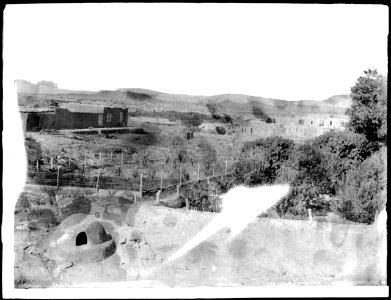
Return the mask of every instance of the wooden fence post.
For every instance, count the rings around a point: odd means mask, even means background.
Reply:
[[[99,169],[98,174],[98,176],[96,186],[96,193],[98,193],[99,189],[99,181],[100,177],[101,169]]]
[[[181,178],[182,173],[181,170],[181,165],[179,168],[179,186],[181,186],[181,181],[182,183]]]
[[[185,199],[186,206],[186,210],[189,210],[190,209],[189,202],[188,198]]]
[[[161,174],[160,178],[161,176],[160,185],[160,190],[162,190],[163,186],[163,176],[162,172],[163,172],[161,169],[160,176]]]
[[[226,159],[225,164],[225,176],[227,174],[228,168],[228,162]]]
[[[177,185],[177,196],[179,196],[180,185]]]
[[[51,169],[53,169],[53,157],[50,158]]]
[[[198,182],[200,179],[200,166],[198,163]]]
[[[156,194],[155,204],[159,204],[160,202],[160,196],[161,190],[158,190],[158,192]]]
[[[137,197],[136,193],[133,194],[134,198],[134,203],[132,204],[137,204]]]
[[[57,177],[57,190],[59,190],[59,185],[60,181],[59,180],[60,170],[60,166],[58,166]]]
[[[39,171],[39,161],[38,159],[36,164],[37,174]]]
[[[88,167],[87,166],[87,157],[85,152],[85,156],[84,154],[85,158],[84,156],[84,168]]]
[[[310,223],[312,220],[312,214],[311,209],[307,209],[309,218]]]
[[[102,165],[102,153],[100,150],[100,162],[99,163],[101,167]]]
[[[143,181],[143,173],[141,173],[140,180],[140,199],[142,197],[142,193]]]

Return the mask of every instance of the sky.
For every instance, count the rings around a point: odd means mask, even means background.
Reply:
[[[348,94],[358,77],[368,68],[377,69],[386,75],[387,62],[388,7],[380,5],[363,5],[207,4],[37,4],[7,6],[5,13],[5,45],[11,57],[6,60],[15,79],[25,79],[35,83],[40,80],[53,80],[60,88],[90,90],[126,88],[145,88],[170,93],[204,95],[235,93],[289,100],[323,100],[335,94]]]

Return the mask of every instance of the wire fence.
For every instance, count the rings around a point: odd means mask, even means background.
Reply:
[[[172,178],[145,178],[142,176],[138,179],[116,176],[101,175],[99,172],[97,176],[87,176],[64,172],[59,169],[55,172],[28,172],[27,177],[27,183],[30,184],[44,185],[62,187],[73,187],[90,188],[114,190],[127,190],[139,192],[148,192],[152,193],[161,190],[173,189],[178,186],[184,186],[196,182],[207,182],[216,178],[223,178],[232,175],[232,173],[218,174],[210,176],[201,177],[194,180],[189,180],[185,181],[180,179]]]

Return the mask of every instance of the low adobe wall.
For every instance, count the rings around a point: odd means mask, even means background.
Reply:
[[[382,238],[372,226],[357,224],[339,224],[326,222],[286,220],[261,218],[251,223],[241,233],[232,238],[227,228],[221,230],[174,262],[175,266],[181,266],[194,263],[207,270],[215,270],[230,280],[234,280],[245,273],[254,274],[272,282],[274,277],[276,281],[292,280],[296,278],[304,279],[305,283],[330,284],[347,281],[352,284],[377,284],[384,279],[380,271],[382,262],[380,252]],[[165,249],[165,253],[159,253],[167,258],[177,251],[218,215],[211,213],[173,209],[162,207],[139,206],[133,214],[132,227],[142,232],[145,239],[154,250]]]

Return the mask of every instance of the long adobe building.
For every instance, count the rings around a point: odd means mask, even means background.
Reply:
[[[73,103],[68,103],[66,104],[62,104],[58,107],[36,108],[20,107],[19,111],[21,115],[23,127],[24,131],[39,131],[45,129],[54,129],[58,130],[63,129],[78,129],[110,127],[123,127],[127,126],[128,114],[128,109],[117,107],[111,107]]]

